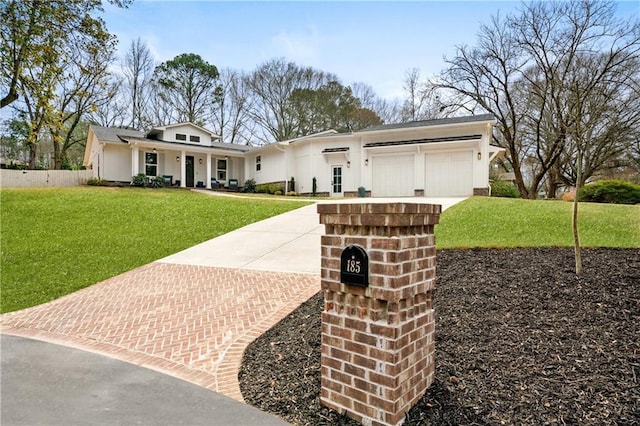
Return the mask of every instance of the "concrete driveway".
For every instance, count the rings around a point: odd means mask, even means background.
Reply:
[[[165,263],[203,266],[237,268],[252,270],[293,273],[320,274],[320,236],[324,234],[324,225],[319,224],[316,203],[244,227],[159,260],[158,262]],[[466,197],[446,198],[414,197],[416,198],[352,198],[320,201],[320,203],[378,203],[401,202],[435,204],[442,205],[442,211],[466,199]],[[214,196],[222,196],[217,193],[210,191],[199,191]]]

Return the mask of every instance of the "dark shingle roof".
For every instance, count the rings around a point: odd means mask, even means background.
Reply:
[[[139,131],[132,129],[121,128],[113,127],[106,127],[95,125],[90,125],[91,128],[99,140],[109,142],[123,142],[120,136],[125,137],[129,137],[144,138],[144,132]]]
[[[409,128],[429,126],[454,124],[478,122],[495,120],[494,114],[484,114],[482,115],[469,116],[427,120],[402,123],[389,124],[376,126],[371,126],[354,133],[382,130]]]
[[[212,142],[211,145],[200,145],[192,143],[181,142],[173,141],[166,141],[158,139],[152,139],[141,137],[123,137],[123,139],[128,140],[136,140],[145,142],[156,143],[162,143],[172,145],[182,146],[187,147],[195,147],[209,149],[221,149],[231,151],[245,152],[250,151],[252,147],[245,145],[217,142]]]
[[[482,135],[464,135],[462,136],[441,137],[435,138],[430,138],[410,140],[379,142],[365,143],[363,147],[368,148],[388,146],[409,145],[431,143],[444,142],[450,142],[468,140],[478,140],[482,138]]]

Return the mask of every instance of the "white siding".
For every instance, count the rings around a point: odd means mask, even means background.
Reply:
[[[127,146],[115,146],[111,144],[104,145],[103,155],[101,157],[101,178],[111,181],[115,181],[130,182],[132,178],[131,171],[132,170],[131,163],[131,149]],[[95,169],[96,163],[94,160],[93,166]]]
[[[181,125],[183,126],[171,127],[164,131],[162,137],[163,140],[172,141],[176,141],[196,146],[211,146],[211,135],[195,127],[188,125]],[[186,135],[186,140],[182,140],[178,141],[175,134],[181,134]],[[195,136],[200,138],[199,142],[195,142],[190,139],[191,136]]]
[[[287,179],[286,172],[287,174],[285,157],[284,153],[273,148],[274,149],[261,151],[248,155],[247,159],[249,163],[248,167],[251,173],[251,177],[255,180],[257,184],[288,180]],[[256,172],[255,165],[255,159],[258,154],[261,158],[261,170]]]

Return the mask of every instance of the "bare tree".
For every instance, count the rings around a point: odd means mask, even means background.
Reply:
[[[493,16],[490,23],[482,25],[479,32],[477,47],[458,46],[456,57],[445,61],[450,65],[440,76],[439,87],[457,93],[460,97],[459,104],[470,111],[480,110],[492,113],[496,118],[498,131],[494,138],[496,144],[506,149],[506,160],[513,169],[517,185],[523,197],[535,196],[535,191],[531,191],[527,188],[523,174],[523,164],[527,154],[520,133],[524,112],[519,100],[522,93],[521,70],[526,63],[522,51],[515,42],[515,34],[509,22],[498,15]]]
[[[139,38],[132,42],[126,53],[122,67],[122,71],[126,80],[127,93],[130,104],[130,110],[131,116],[129,125],[134,128],[141,129],[150,123],[145,114],[151,91],[151,82],[155,66],[155,62],[151,53],[145,42]]]
[[[223,142],[243,144],[249,144],[253,128],[250,126],[255,125],[251,120],[250,115],[250,111],[252,107],[252,99],[249,93],[248,85],[246,76],[241,72],[230,69],[221,69],[219,80],[220,86],[215,90],[212,106],[212,116],[213,130],[222,137]]]
[[[94,108],[85,116],[86,120],[92,123],[107,127],[126,127],[129,122],[128,114],[131,106],[126,101],[124,92],[124,81],[121,75],[110,75],[104,83],[104,96],[103,101],[96,104]]]
[[[377,95],[372,87],[364,83],[356,82],[351,85],[353,95],[361,101],[362,108],[370,110],[376,114],[385,124],[398,123],[402,121],[402,113],[400,104],[398,100],[388,100]]]
[[[309,67],[300,67],[292,62],[287,62],[283,59],[272,59],[257,67],[246,79],[253,101],[250,115],[257,125],[258,131],[254,136],[262,143],[291,139],[300,135],[299,129],[289,104],[292,93],[297,89],[308,89],[315,90],[329,81],[338,79],[337,77]]]

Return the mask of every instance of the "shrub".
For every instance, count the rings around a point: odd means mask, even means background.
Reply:
[[[256,191],[256,183],[254,179],[247,179],[244,184],[243,191],[247,193],[255,193]]]
[[[153,188],[159,188],[164,187],[164,177],[162,176],[155,176],[148,179],[148,185]]]
[[[491,195],[495,197],[517,198],[521,197],[518,188],[511,182],[497,180],[491,184]]]
[[[317,194],[317,181],[316,177],[313,177],[312,182],[312,195],[315,197]]]
[[[627,182],[615,180],[604,180],[586,185],[579,190],[578,197],[578,201],[605,203],[628,204],[635,204],[640,203],[640,186]]]
[[[300,194],[298,192],[292,191],[288,191],[286,195],[289,196],[299,196]]]
[[[132,177],[133,178],[131,184],[133,186],[142,187],[146,186],[147,182],[147,178],[145,174],[144,173],[140,173]]]
[[[295,192],[295,180],[292,176],[289,182],[289,191],[294,192]]]
[[[139,173],[133,177],[131,184],[132,186],[143,187],[160,188],[164,186],[164,176],[156,176],[148,177],[143,173]]]
[[[95,177],[92,177],[87,180],[86,184],[92,186],[108,186],[109,184],[109,182],[107,180]]]
[[[280,196],[284,191],[284,185],[280,183],[264,183],[266,184],[262,184],[256,185],[255,191],[259,193],[277,194],[276,193],[276,192],[280,192]]]
[[[274,192],[274,195],[279,196],[280,196],[284,193],[282,191],[278,190]]]

